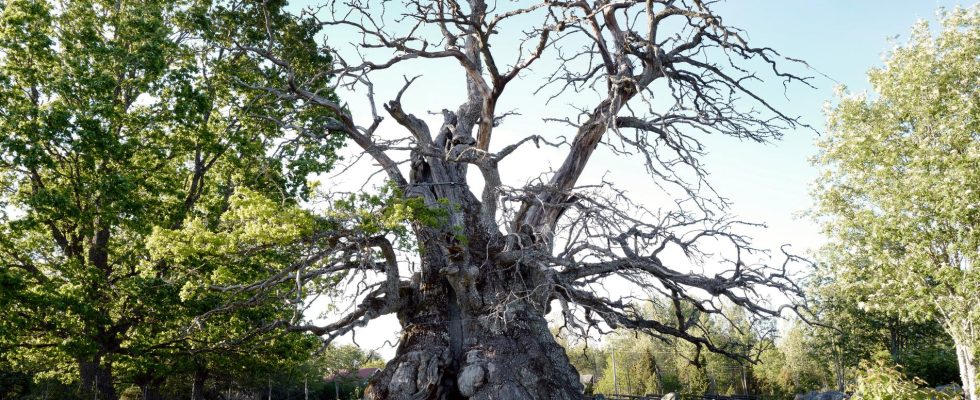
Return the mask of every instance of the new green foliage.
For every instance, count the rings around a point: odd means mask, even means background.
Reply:
[[[861,399],[876,400],[939,400],[960,398],[954,393],[945,393],[929,388],[923,388],[925,382],[917,378],[908,379],[905,375],[882,358],[878,358],[874,361],[868,360],[861,363],[855,384],[849,389],[856,393],[860,393]]]
[[[977,325],[980,321],[977,304],[980,275],[975,265],[980,254],[980,136],[980,7],[943,12],[939,31],[935,34],[924,22],[916,25],[908,42],[892,50],[883,66],[868,73],[875,94],[847,94],[842,90],[839,102],[828,110],[828,135],[820,144],[822,150],[817,160],[824,170],[817,189],[820,217],[831,240],[825,250],[828,264],[834,268],[837,290],[861,297],[860,307],[884,312],[910,320],[937,320],[955,343],[963,381],[970,399],[977,399]]]
[[[276,27],[278,47],[265,49],[316,75],[317,81],[303,82],[330,97],[326,75],[312,72],[330,66],[330,58],[316,48],[317,24],[283,13],[284,2],[130,1],[76,0],[65,2],[14,0],[0,3],[0,141],[0,302],[6,314],[0,323],[1,362],[15,369],[37,372],[99,392],[102,398],[115,398],[117,377],[150,388],[164,375],[267,361],[247,360],[225,351],[250,329],[290,310],[283,303],[274,303],[218,319],[196,331],[186,330],[195,316],[222,304],[222,297],[197,291],[203,284],[248,281],[260,269],[290,261],[288,244],[311,231],[314,219],[294,205],[310,193],[307,176],[330,169],[342,139],[330,134],[329,115],[321,109],[308,109],[257,87],[282,85],[290,78],[244,54],[243,47],[266,45],[266,21]],[[245,265],[227,265],[205,253],[243,251],[256,243],[268,245]],[[287,355],[309,353],[309,338],[291,335],[267,344]],[[177,230],[187,233],[179,238],[166,233]]]
[[[621,331],[614,336],[605,349],[590,350],[592,358],[600,358],[593,368],[586,359],[575,364],[580,371],[598,369],[594,393],[642,395],[650,393],[664,394],[674,392],[692,396],[707,394],[746,394],[757,390],[751,361],[761,351],[771,346],[771,326],[760,324],[740,308],[729,306],[724,307],[726,317],[701,312],[693,307],[682,307],[679,313],[669,301],[655,300],[644,311],[649,316],[681,329],[689,329],[693,321],[698,321],[704,329],[692,329],[693,334],[711,338],[712,342],[741,359],[734,359],[728,355],[716,354],[699,345],[669,337],[654,337]],[[678,322],[678,314],[686,323]]]

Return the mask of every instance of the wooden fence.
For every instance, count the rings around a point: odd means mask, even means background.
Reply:
[[[729,396],[704,394],[706,395],[686,395],[679,397],[684,400],[758,400],[759,397],[751,395],[735,395]],[[660,395],[650,394],[641,396],[635,395],[604,395],[600,394],[595,396],[594,399],[617,400],[661,400],[664,395]]]

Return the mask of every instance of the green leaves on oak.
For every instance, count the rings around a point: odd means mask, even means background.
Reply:
[[[242,49],[266,44],[266,21],[280,35],[272,52],[319,78],[303,84],[331,97],[327,75],[315,73],[330,68],[330,58],[316,45],[317,25],[284,12],[285,2],[77,0],[62,2],[14,0],[0,2],[0,139],[0,302],[8,313],[0,323],[0,348],[5,362],[27,371],[45,371],[65,380],[81,381],[83,390],[93,389],[97,374],[125,374],[125,381],[153,381],[159,376],[235,364],[234,353],[208,353],[231,336],[243,336],[248,329],[290,311],[285,304],[270,305],[226,318],[190,340],[185,329],[193,317],[220,304],[218,296],[195,296],[186,287],[191,278],[224,282],[245,279],[289,257],[278,244],[310,232],[313,219],[295,206],[310,193],[307,177],[330,169],[343,138],[330,133],[330,114],[285,100],[259,87],[284,85],[290,78]],[[270,245],[245,268],[224,264],[222,259],[203,259],[206,252],[246,250],[245,242]],[[114,398],[114,389],[102,377],[101,398]],[[193,236],[167,237],[162,232],[185,230]]]

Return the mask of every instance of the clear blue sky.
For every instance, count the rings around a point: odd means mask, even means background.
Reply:
[[[952,8],[963,2],[932,0],[823,0],[732,0],[714,6],[727,24],[744,29],[753,45],[772,47],[786,56],[805,60],[812,68],[814,90],[797,85],[784,94],[781,82],[770,82],[761,93],[781,105],[786,114],[799,115],[819,132],[823,130],[825,102],[833,100],[835,85],[843,84],[853,91],[867,90],[866,70],[881,64],[882,56],[897,43],[903,42],[914,23],[922,18],[934,22],[937,7]],[[722,195],[734,201],[732,212],[745,220],[768,223],[768,229],[751,233],[762,247],[778,248],[783,243],[793,243],[798,251],[811,248],[821,243],[817,228],[809,221],[793,215],[810,207],[810,186],[817,173],[808,160],[816,153],[814,131],[803,129],[786,133],[784,140],[768,145],[745,143],[723,138],[706,139],[709,155],[706,161],[711,181]],[[457,67],[449,63],[413,63],[411,69],[396,70],[376,75],[375,82],[379,102],[387,101],[401,85],[403,75],[422,74],[415,88],[406,93],[403,101],[413,113],[422,116],[428,111],[457,107],[460,99],[462,78]],[[514,135],[501,141],[508,142],[529,134],[552,133],[559,130],[540,123],[540,118],[551,116],[560,106],[545,107],[542,99],[529,95],[540,81],[540,76],[529,76],[533,83],[510,88],[501,101],[503,109],[517,109],[524,114],[518,124],[505,124],[494,137]],[[635,180],[640,163],[625,164],[613,157],[602,157],[586,172],[594,179],[608,170],[625,172],[628,189],[642,192],[649,181]],[[380,321],[357,333],[360,344],[373,347],[394,337],[378,333],[397,329],[395,321]],[[326,31],[331,46],[342,47],[356,39],[349,31]],[[344,95],[356,114],[367,110],[358,93]],[[526,164],[540,161],[529,157],[519,162],[518,168],[527,168]],[[307,0],[293,4],[300,7],[323,0]]]

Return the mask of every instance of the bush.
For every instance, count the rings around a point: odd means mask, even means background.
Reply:
[[[851,389],[856,395],[852,398],[864,400],[918,400],[951,399],[958,398],[946,393],[942,393],[930,388],[924,388],[925,382],[918,378],[908,379],[899,369],[882,358],[878,358],[874,361],[869,361],[862,362],[856,377],[856,382]]]

